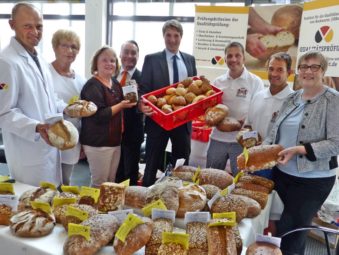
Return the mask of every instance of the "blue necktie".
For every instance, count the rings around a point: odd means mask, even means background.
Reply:
[[[178,66],[177,65],[177,56],[175,55],[171,58],[173,58],[173,83],[175,83],[179,82]]]

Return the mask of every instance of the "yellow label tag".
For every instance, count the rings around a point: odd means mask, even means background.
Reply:
[[[121,184],[125,186],[125,187],[129,187],[130,185],[130,179],[128,179],[120,183]]]
[[[190,182],[187,181],[183,181],[182,185],[183,183],[183,186],[187,186],[190,185]]]
[[[88,213],[85,211],[79,209],[72,206],[69,206],[67,207],[66,216],[72,216],[76,217],[82,221],[84,221],[84,220],[88,219]]]
[[[189,234],[182,233],[168,232],[163,232],[162,235],[162,243],[165,244],[170,243],[174,243],[179,244],[183,246],[185,250],[188,250],[189,246]]]
[[[244,173],[245,172],[242,171],[238,172],[238,173],[235,177],[233,181],[233,183],[236,183],[240,180],[238,179],[244,175]]]
[[[39,209],[43,211],[48,214],[51,214],[51,207],[49,203],[37,201],[32,201],[30,202],[33,209]]]
[[[5,194],[7,193],[14,194],[14,187],[12,183],[0,183],[0,191],[4,193]]]
[[[55,185],[55,184],[48,182],[41,181],[40,183],[40,187],[42,188],[55,190],[57,189]]]
[[[3,182],[9,180],[9,176],[4,176],[0,175],[0,182]]]
[[[53,200],[53,207],[61,206],[67,204],[72,204],[76,203],[77,199],[75,198],[66,198],[58,197],[54,197]]]
[[[232,226],[232,227],[236,225],[236,214],[233,210],[233,212],[215,213],[213,213],[213,219],[220,219],[220,221],[217,221],[209,224],[209,226]]]
[[[245,167],[247,167],[248,159],[249,161],[249,155],[248,150],[245,146],[243,149],[243,154],[245,158]]]
[[[226,196],[228,193],[228,187],[226,187],[226,188],[220,191],[219,194],[222,196]]]
[[[69,223],[68,226],[68,235],[69,237],[75,235],[80,235],[84,237],[88,242],[90,238],[90,234],[91,228],[88,226],[84,226],[79,224]]]
[[[69,192],[74,194],[78,194],[80,193],[79,188],[78,186],[68,186],[62,185],[61,188],[62,191],[65,192]]]
[[[80,195],[81,197],[88,196],[93,198],[95,202],[96,203],[97,203],[100,193],[100,189],[94,188],[83,186],[81,188]]]
[[[79,96],[75,95],[77,96],[73,96],[69,101],[68,104],[71,105],[75,103],[75,102],[79,100]]]
[[[128,214],[126,218],[116,233],[116,237],[123,242],[125,242],[126,238],[130,231],[136,227],[137,226],[144,223],[140,218],[135,215],[130,213],[131,214]]]
[[[143,211],[144,216],[149,217],[152,213],[152,209],[154,208],[156,209],[167,210],[167,208],[163,201],[160,199],[157,200],[151,203],[146,205],[146,206],[142,208],[142,213]]]
[[[192,180],[195,184],[199,185],[200,174],[201,170],[200,166],[198,166],[198,167],[194,174],[192,178]]]

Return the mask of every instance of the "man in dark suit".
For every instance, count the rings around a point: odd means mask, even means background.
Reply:
[[[124,109],[124,130],[122,138],[121,152],[121,156],[117,174],[116,181],[119,182],[130,178],[130,185],[137,185],[139,169],[140,150],[144,135],[143,128],[143,114],[138,110],[137,106],[128,109]],[[117,78],[120,82],[121,86],[124,86],[133,80],[139,85],[141,80],[141,72],[136,67],[139,56],[139,49],[138,45],[135,41],[131,40],[125,42],[121,47],[120,57],[121,61],[121,68]]]
[[[144,62],[142,70],[142,77],[139,91],[143,94],[159,89],[189,77],[197,75],[195,60],[194,56],[178,51],[183,34],[183,30],[181,24],[176,20],[168,20],[163,26],[162,31],[166,49],[161,52],[154,53],[146,56]],[[164,152],[169,139],[171,140],[172,146],[172,153],[171,162],[173,166],[178,158],[185,158],[185,164],[188,164],[191,149],[190,146],[191,124],[190,122],[169,131],[165,130],[148,117],[146,117],[145,124],[145,130],[147,134],[146,143],[146,164],[145,173],[143,179],[143,186],[150,186],[155,182],[157,170],[162,162]],[[152,115],[152,109],[140,101],[139,108],[146,116]]]

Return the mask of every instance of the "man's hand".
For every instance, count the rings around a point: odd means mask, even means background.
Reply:
[[[46,143],[52,146],[51,141],[50,143],[49,138],[47,132],[47,131],[49,128],[49,124],[37,124],[36,128],[36,132],[40,134],[40,135]]]
[[[141,100],[140,99],[139,106],[139,110],[145,114],[147,116],[151,116],[153,113],[153,111],[151,107],[147,105]]]

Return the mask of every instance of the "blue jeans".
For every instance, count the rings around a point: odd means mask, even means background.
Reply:
[[[211,139],[210,142],[207,153],[207,158],[206,167],[209,168],[209,167],[224,170],[226,166],[228,158],[229,160],[230,158],[230,164],[232,172],[234,176],[238,173],[237,164],[237,156],[241,154],[243,150],[243,148],[237,143],[232,143],[222,142]]]

